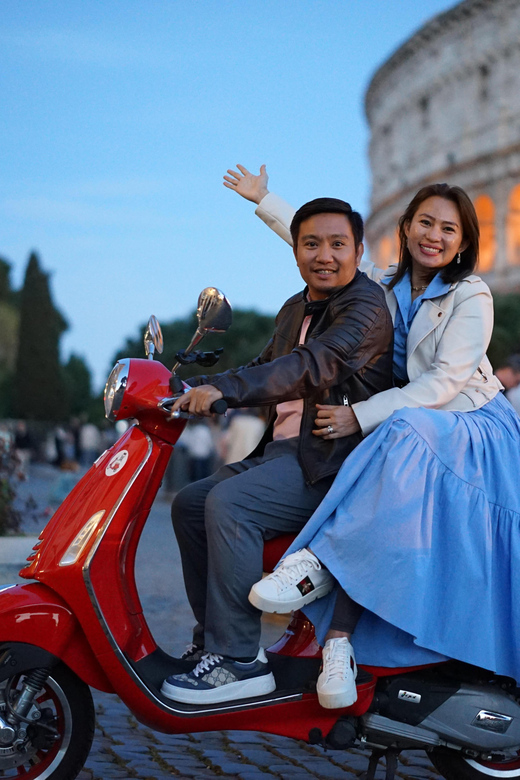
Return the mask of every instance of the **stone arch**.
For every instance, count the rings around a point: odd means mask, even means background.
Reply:
[[[513,265],[520,265],[520,184],[514,187],[510,194],[508,202],[508,209],[506,221],[506,231],[507,263]]]
[[[478,268],[478,272],[485,273],[491,270],[494,264],[496,252],[495,204],[489,195],[483,194],[477,197],[474,202],[480,228],[480,259]]]
[[[377,265],[382,268],[387,268],[392,263],[397,262],[398,258],[396,236],[385,235],[380,240],[378,245],[377,260]]]

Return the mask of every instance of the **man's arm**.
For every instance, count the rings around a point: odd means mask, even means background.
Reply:
[[[220,391],[231,406],[255,406],[268,405],[307,397],[315,391],[333,387],[358,371],[375,356],[387,350],[392,337],[392,326],[388,311],[378,296],[368,296],[364,294],[360,302],[347,304],[339,311],[331,325],[323,333],[294,349],[290,354],[279,357],[269,363],[246,368],[231,375],[226,373],[211,383]]]
[[[222,392],[213,386],[213,382],[218,379],[229,375],[233,375],[246,369],[271,361],[273,340],[272,337],[260,354],[244,367],[229,369],[225,372],[213,375],[203,375],[190,378],[185,380],[187,384],[191,385],[193,389],[188,391],[175,401],[171,408],[172,413],[179,410],[187,411],[198,416],[212,416],[211,407],[213,403],[223,397]]]

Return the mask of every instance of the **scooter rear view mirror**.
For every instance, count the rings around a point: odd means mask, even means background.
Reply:
[[[161,354],[163,351],[163,338],[161,328],[157,318],[153,315],[150,316],[144,336],[144,345],[146,357],[150,360],[152,360],[155,352]]]
[[[206,287],[199,295],[196,314],[199,323],[196,331],[189,345],[185,350],[185,354],[189,354],[207,333],[212,332],[224,333],[230,327],[232,320],[232,309],[229,302],[223,293],[216,288],[212,287]],[[173,376],[181,365],[178,361],[172,369]]]
[[[207,287],[200,293],[197,306],[197,317],[199,322],[199,326],[197,332],[202,331],[204,335],[208,332],[225,332],[230,327],[232,319],[232,311],[229,302],[223,293],[214,287]]]

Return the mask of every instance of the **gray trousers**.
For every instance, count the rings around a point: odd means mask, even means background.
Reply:
[[[263,542],[284,533],[299,532],[332,485],[333,477],[324,479],[312,486],[306,484],[297,456],[298,438],[268,443],[263,456],[224,466],[211,476],[187,486],[178,493],[172,505],[172,520],[180,550],[187,595],[198,624],[194,632],[194,641],[208,651],[234,657],[257,656],[261,630],[261,612],[250,604],[247,597],[252,585],[262,577]]]

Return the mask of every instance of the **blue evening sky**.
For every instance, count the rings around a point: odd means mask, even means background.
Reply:
[[[368,132],[363,109],[364,91],[374,71],[402,42],[433,16],[455,4],[448,0],[250,0],[4,0],[0,2],[0,87],[2,120],[0,132],[0,255],[13,264],[13,283],[21,285],[29,251],[38,250],[44,269],[51,271],[54,298],[72,326],[63,340],[64,356],[73,351],[86,359],[94,374],[97,389],[103,384],[114,353],[152,312],[166,322],[193,310],[200,290],[209,284],[222,288],[234,306],[274,313],[287,297],[302,287],[290,249],[254,217],[253,207],[222,186],[222,175],[239,161],[254,170],[267,163],[271,188],[296,205],[322,195],[346,198],[367,217],[370,189],[367,154]]]

